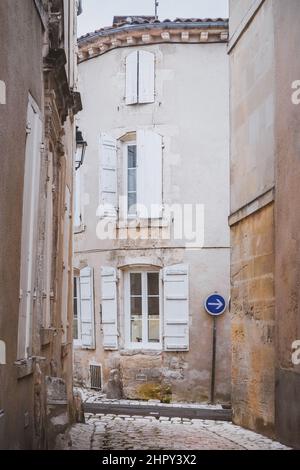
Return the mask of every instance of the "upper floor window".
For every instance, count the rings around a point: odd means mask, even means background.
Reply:
[[[139,104],[152,103],[154,102],[155,86],[155,57],[153,53],[141,50],[139,51],[135,51],[129,54],[126,59],[126,105]]]

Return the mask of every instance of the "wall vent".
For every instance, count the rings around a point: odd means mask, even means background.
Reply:
[[[90,364],[90,388],[92,389],[101,390],[102,388],[102,366],[99,364]]]

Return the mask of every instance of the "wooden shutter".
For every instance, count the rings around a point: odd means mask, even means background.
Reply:
[[[137,135],[137,152],[138,158],[137,181],[137,199],[139,215],[142,218],[157,218],[161,217],[162,209],[162,136],[150,130],[138,130]]]
[[[163,271],[164,295],[164,347],[166,351],[185,351],[189,349],[189,303],[188,272],[188,266],[183,264],[179,264],[167,267]]]
[[[138,101],[138,52],[134,51],[127,56],[126,61],[126,94],[125,101],[127,105],[136,104]]]
[[[45,232],[45,267],[44,284],[44,301],[43,322],[43,326],[48,329],[51,325],[51,300],[52,278],[53,246],[53,154],[49,151],[48,158],[47,187],[46,211]]]
[[[71,194],[69,189],[66,185],[65,192],[65,210],[63,222],[63,271],[62,294],[62,307],[61,311],[62,317],[63,335],[62,339],[63,343],[67,343],[68,316],[69,295],[70,291],[69,289],[70,283],[70,245],[71,235],[70,231],[71,223]]]
[[[81,227],[82,223],[81,199],[81,168],[79,168],[75,171],[74,186],[74,227],[76,228]]]
[[[105,350],[114,350],[118,349],[118,339],[117,316],[117,281],[116,270],[112,267],[102,267],[101,272],[101,281],[102,303],[102,317],[103,339],[103,346]]]
[[[155,57],[153,53],[141,50],[139,52],[139,56],[138,62],[139,66],[138,83],[139,90],[138,91],[138,99],[139,103],[150,103],[154,102],[155,84]]]
[[[36,252],[37,241],[38,221],[39,192],[40,180],[41,143],[42,141],[42,123],[38,113],[37,107],[31,98],[29,100],[27,114],[27,132],[25,158],[23,198],[22,223],[21,257],[20,278],[20,293],[17,359],[25,359],[31,352],[31,327],[34,291]]]
[[[94,312],[94,302],[93,279],[93,270],[89,267],[85,267],[80,272],[80,311],[81,333],[81,338],[82,346],[88,349],[95,349]]]
[[[100,164],[100,180],[101,204],[104,205],[100,214],[105,217],[115,217],[117,212],[117,150],[116,139],[106,134],[102,134],[101,137]]]

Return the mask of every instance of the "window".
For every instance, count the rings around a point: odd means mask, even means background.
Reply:
[[[126,59],[126,105],[151,103],[154,102],[155,74],[155,57],[153,53],[141,50],[142,51],[135,51],[129,54]]]
[[[125,294],[127,293],[127,306],[128,316],[127,314],[128,331],[127,340],[128,344],[137,347],[141,347],[156,348],[160,347],[161,342],[160,327],[160,287],[159,272],[134,271],[127,273],[127,288]]]
[[[136,215],[137,193],[137,148],[135,144],[128,144],[127,147],[127,205],[128,215]]]

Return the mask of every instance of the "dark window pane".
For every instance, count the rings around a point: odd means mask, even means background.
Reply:
[[[130,273],[130,294],[133,295],[141,295],[141,289],[142,291],[141,282],[141,273]]]
[[[137,317],[133,317],[131,320],[131,341],[134,342],[142,342],[142,318]]]
[[[136,213],[136,209],[137,197],[135,192],[133,193],[128,193],[128,210],[129,214],[134,214]]]
[[[77,295],[77,280],[78,279],[74,278],[74,296],[76,299]]]
[[[131,145],[129,146],[128,147],[128,168],[136,168],[137,164],[136,153],[136,145]]]
[[[129,169],[128,172],[128,192],[135,192],[136,190],[136,169]]]
[[[159,314],[159,297],[148,297],[148,315],[154,315],[158,316]]]
[[[159,273],[149,273],[147,274],[148,278],[148,295],[159,295]]]
[[[131,314],[134,315],[142,315],[142,298],[140,297],[131,297]]]
[[[77,318],[75,319],[74,317],[73,322],[73,339],[78,339],[78,322]]]

